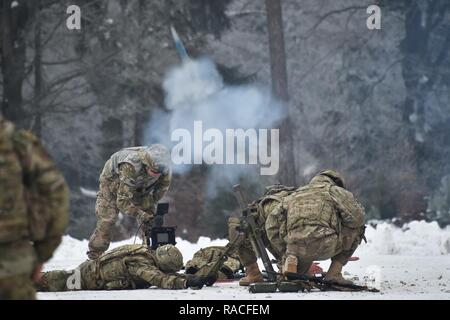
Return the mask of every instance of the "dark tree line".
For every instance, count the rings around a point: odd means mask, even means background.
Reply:
[[[287,116],[280,125],[281,161],[280,173],[270,181],[243,179],[251,195],[256,195],[267,182],[282,182],[290,185],[305,183],[313,172],[323,167],[332,167],[344,172],[351,187],[364,202],[370,217],[412,219],[421,218],[446,220],[449,214],[450,140],[450,2],[445,0],[376,1],[382,7],[382,30],[371,32],[364,30],[367,5],[374,1],[286,0],[267,0],[263,2],[244,0],[211,1],[207,0],[77,0],[82,12],[82,30],[68,30],[65,25],[69,1],[45,0],[0,0],[0,91],[2,115],[41,137],[67,178],[72,192],[72,214],[69,232],[78,237],[88,237],[95,223],[94,198],[87,196],[80,188],[96,191],[98,176],[106,159],[120,147],[143,144],[147,122],[159,111],[166,111],[161,83],[168,68],[180,61],[173,47],[169,26],[175,26],[192,58],[206,54],[218,61],[218,68],[227,84],[240,84],[255,81],[271,85],[273,94],[286,104]],[[208,167],[202,166],[184,175],[176,175],[168,198],[172,206],[169,224],[178,224],[181,234],[192,241],[201,235],[224,236],[226,219],[237,206],[225,184],[221,193],[211,198],[206,195]],[[117,239],[129,236],[135,226],[133,221],[125,217],[117,231]]]

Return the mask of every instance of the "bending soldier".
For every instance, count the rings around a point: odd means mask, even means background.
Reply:
[[[0,117],[0,299],[35,299],[35,291],[33,282],[37,281],[43,264],[52,257],[54,251],[60,243],[68,221],[69,192],[66,182],[47,153],[41,145],[36,137],[29,132],[17,129],[11,122],[5,120]]]
[[[351,283],[342,277],[342,269],[364,237],[364,227],[365,216],[364,209],[349,191],[345,190],[344,181],[340,174],[332,170],[323,170],[314,177],[308,185],[296,189],[290,188],[282,188],[278,190],[271,190],[264,196],[253,203],[250,208],[260,226],[264,231],[264,241],[267,248],[279,262],[279,267],[284,272],[307,273],[315,260],[324,260],[331,259],[332,261],[324,279],[343,284]],[[242,243],[238,249],[239,256],[246,269],[246,277],[240,280],[240,285],[249,285],[250,283],[264,281],[256,261],[258,261],[248,239]],[[236,236],[236,228],[239,223],[238,218],[230,218],[229,222],[230,238]]]
[[[96,290],[140,289],[155,286],[165,289],[171,289],[200,288],[206,283],[206,279],[192,275],[186,275],[175,273],[183,267],[183,258],[181,252],[174,246],[169,244],[159,247],[155,250],[151,250],[145,245],[123,245],[103,254],[97,260],[87,260],[75,269],[70,271],[56,270],[43,273],[39,287],[39,291]]]
[[[96,228],[89,241],[89,250],[87,254],[90,259],[96,259],[109,248],[113,226],[117,220],[119,212],[136,217],[140,225],[152,223],[157,203],[165,194],[169,187],[171,179],[170,162],[169,152],[164,146],[157,144],[146,147],[125,148],[112,155],[105,165],[101,174],[99,190],[97,195],[96,208],[97,223]]]

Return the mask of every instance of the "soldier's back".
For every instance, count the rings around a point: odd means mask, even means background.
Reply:
[[[321,183],[311,183],[299,188],[284,200],[284,205],[287,210],[287,229],[292,230],[296,229],[301,230],[303,229],[306,237],[306,232],[307,226],[314,226],[314,230],[307,233],[318,233],[319,237],[338,232],[338,224],[336,207],[335,202],[331,195],[330,190],[333,185]],[[319,233],[316,229],[320,229]]]
[[[32,246],[28,240],[28,221],[24,195],[24,188],[22,180],[22,167],[14,146],[13,137],[15,133],[15,129],[12,123],[0,119],[0,299],[31,299],[34,297],[33,290],[30,279],[31,274],[36,263],[37,259]]]
[[[56,248],[59,244],[68,220],[68,190],[63,177],[56,169],[52,161],[40,145],[36,137],[28,132],[18,129],[10,122],[0,118],[0,299],[34,299],[35,293],[32,277],[33,273],[41,264],[49,259]]]
[[[112,289],[132,289],[134,280],[130,277],[128,267],[132,264],[138,264],[141,266],[155,266],[156,264],[151,251],[146,246],[138,244],[133,244],[129,245],[124,245],[113,249],[103,254],[97,260],[89,260],[79,266],[83,279],[83,285],[84,289],[94,290],[103,289],[111,290]]]

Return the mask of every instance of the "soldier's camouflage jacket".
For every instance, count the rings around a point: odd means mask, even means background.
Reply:
[[[337,246],[344,251],[354,251],[364,235],[365,223],[365,212],[363,207],[355,198],[352,193],[343,188],[336,185],[329,177],[322,175],[318,175],[312,179],[308,185],[297,189],[294,193],[284,199],[282,205],[287,212],[286,227],[286,235],[280,230],[281,237],[287,238],[287,246],[304,246],[315,240],[324,238],[337,236]]]
[[[67,184],[53,162],[36,137],[27,131],[16,129],[12,123],[0,118],[0,278],[23,274],[30,274],[37,263],[43,263],[49,259],[59,244],[68,222],[68,204],[69,196]]]
[[[97,260],[88,260],[80,265],[77,269],[70,271],[55,270],[44,273],[42,277],[42,284],[40,290],[45,291],[88,290],[109,290],[132,289],[147,288],[153,286],[166,289],[182,289],[186,288],[186,279],[183,274],[171,273],[172,274],[165,273],[158,268],[157,262],[154,251],[143,245],[134,244],[136,245],[125,245],[111,250],[103,254]]]
[[[355,244],[355,235],[363,235],[365,215],[363,208],[350,192],[338,186],[329,178],[320,174],[312,179],[309,184],[297,189],[279,186],[269,187],[265,195],[253,203],[250,208],[256,218],[257,222],[265,231],[265,242],[270,252],[280,261],[286,251],[288,243],[292,242],[306,244],[316,239],[324,238],[333,234],[337,234],[340,242],[339,247],[348,248]]]
[[[116,196],[116,205],[120,212],[134,216],[136,216],[143,211],[150,214],[154,213],[157,202],[162,198],[167,191],[169,187],[171,179],[171,171],[169,170],[163,173],[157,178],[148,175],[138,153],[147,147],[134,147],[132,148],[126,148],[119,151],[112,155],[105,165],[100,178],[100,183],[108,185],[108,191]],[[105,194],[105,198],[109,198]]]

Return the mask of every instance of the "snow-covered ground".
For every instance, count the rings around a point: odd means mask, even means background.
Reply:
[[[38,293],[38,299],[218,299],[222,300],[239,299],[446,299],[450,299],[450,228],[440,229],[436,223],[412,222],[401,229],[387,223],[379,223],[376,228],[370,227],[366,230],[367,244],[362,243],[354,255],[360,257],[359,261],[349,262],[345,269],[345,276],[352,279],[357,283],[379,288],[381,293],[360,292],[356,293],[336,292],[250,294],[246,288],[238,286],[237,282],[227,283],[218,283],[211,287],[207,287],[201,290],[167,290],[157,289],[110,291],[78,291],[54,293]],[[52,260],[45,266],[45,270],[62,269],[73,269],[86,259],[85,253],[87,249],[87,240],[81,241],[65,236],[62,244],[56,252]],[[202,236],[196,244],[177,238],[177,246],[182,252],[186,263],[199,248],[213,245],[225,245],[227,240],[211,240]],[[133,243],[134,239],[130,239],[125,241],[113,243],[110,247],[115,247],[129,243]],[[326,270],[330,261],[324,261],[319,264]]]

